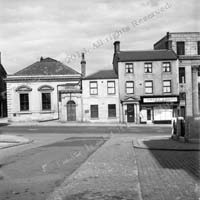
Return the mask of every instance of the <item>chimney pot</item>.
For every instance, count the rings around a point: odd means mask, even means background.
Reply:
[[[41,55],[40,61],[42,61],[44,59]]]
[[[82,77],[85,77],[86,73],[86,65],[85,56],[83,52],[81,55],[82,58],[81,63],[81,71]]]

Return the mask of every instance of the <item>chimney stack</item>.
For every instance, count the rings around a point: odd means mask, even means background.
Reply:
[[[81,65],[81,71],[82,77],[85,77],[86,73],[86,65],[85,56],[83,52],[81,55],[82,56]]]
[[[120,41],[115,41],[114,44],[114,53],[119,53],[120,51]]]

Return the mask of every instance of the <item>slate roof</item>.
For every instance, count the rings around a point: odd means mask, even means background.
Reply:
[[[78,72],[69,67],[58,61],[48,57],[49,58],[42,59],[39,61],[17,72],[13,75],[20,76],[26,76],[43,75],[72,75],[79,74]]]
[[[170,50],[148,50],[144,51],[121,51],[117,54],[118,56],[118,61],[148,61],[165,60],[176,60],[177,58],[177,56],[174,51]]]
[[[101,70],[88,76],[83,79],[89,80],[98,79],[117,79],[118,77],[116,73],[112,70]]]

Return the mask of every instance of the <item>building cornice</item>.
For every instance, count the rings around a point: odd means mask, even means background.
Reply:
[[[3,79],[7,82],[20,82],[27,81],[31,82],[40,81],[54,81],[52,82],[61,81],[76,81],[80,80],[81,76],[79,75],[75,75],[65,76],[61,75],[55,76],[18,76],[10,75],[8,76],[6,77],[8,78]]]

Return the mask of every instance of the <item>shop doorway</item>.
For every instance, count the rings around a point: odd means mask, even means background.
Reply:
[[[134,113],[135,115],[134,110],[134,104],[127,104],[127,122],[134,122],[135,120],[135,118]]]
[[[67,104],[67,121],[76,121],[76,105],[74,101],[68,101]]]
[[[152,123],[152,109],[147,109],[147,123]]]

